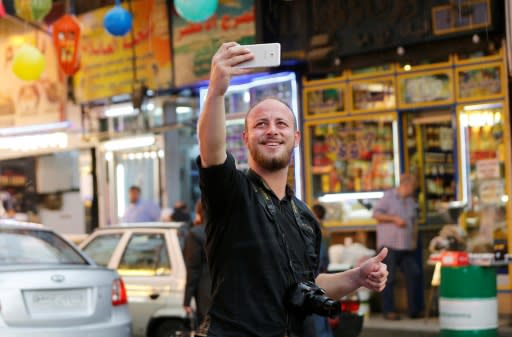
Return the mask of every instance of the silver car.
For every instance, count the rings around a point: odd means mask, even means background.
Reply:
[[[182,227],[183,223],[165,223],[154,222],[150,223],[134,223],[97,229],[79,245],[86,254],[92,258],[99,264],[117,270],[123,278],[126,283],[130,311],[133,318],[133,334],[137,337],[163,337],[176,336],[176,332],[186,329],[188,321],[186,314],[183,308],[183,303],[186,280],[186,269],[180,244],[178,230]]]
[[[0,336],[13,337],[131,337],[131,321],[127,304],[127,297],[123,282],[115,271],[99,266],[81,253],[70,243],[52,231],[35,224],[22,223],[10,220],[0,220]]]

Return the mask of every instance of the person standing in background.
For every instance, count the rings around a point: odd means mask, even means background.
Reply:
[[[180,222],[184,222],[189,223],[191,220],[191,216],[188,211],[187,209],[187,205],[182,201],[177,201],[174,206],[173,211],[171,215],[171,221]]]
[[[388,256],[382,261],[387,265],[389,274],[386,286],[382,293],[383,307],[383,318],[390,320],[399,320],[400,318],[395,307],[394,298],[394,291],[397,267],[404,273],[406,282],[409,318],[419,318],[421,310],[417,295],[421,290],[421,267],[418,263],[415,254],[417,242],[417,205],[413,197],[415,189],[415,178],[408,174],[402,174],[399,187],[386,191],[383,196],[375,205],[373,216],[377,221],[377,248],[380,249],[384,247],[388,247]]]
[[[121,221],[125,223],[144,222],[154,222],[159,221],[160,217],[160,207],[153,202],[144,200],[141,199],[141,190],[139,186],[132,185],[129,189],[129,196],[130,204],[121,220]]]
[[[203,321],[205,315],[210,305],[211,299],[210,293],[211,289],[211,277],[209,271],[206,257],[205,246],[206,237],[205,230],[205,226],[206,220],[204,211],[200,198],[195,205],[195,217],[192,228],[189,232],[185,240],[184,251],[184,258],[187,270],[187,277],[184,300],[184,309],[188,314],[192,314],[192,309],[190,305],[193,296],[196,303],[196,326]]]
[[[182,249],[184,248],[185,240],[189,232],[193,225],[191,222],[191,216],[187,209],[187,205],[182,201],[176,201],[174,205],[173,211],[169,219],[174,222],[182,222],[182,224],[178,230],[178,238],[180,242],[180,245]]]

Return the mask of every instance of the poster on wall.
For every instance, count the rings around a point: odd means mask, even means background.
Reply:
[[[458,95],[459,99],[480,99],[491,96],[501,95],[503,90],[501,79],[501,69],[500,65],[496,65],[488,67],[476,69],[463,69],[458,71],[458,77],[459,91]]]
[[[426,103],[430,104],[441,103],[447,103],[453,99],[451,87],[451,78],[448,73],[433,73],[431,74],[425,74],[414,76],[400,78],[400,104],[403,106],[421,104]]]
[[[133,26],[132,31],[121,37],[114,37],[107,32],[103,25],[104,16],[113,7],[107,7],[86,13],[78,17],[82,27],[82,32],[80,50],[81,66],[80,70],[74,77],[74,84],[75,94],[79,102],[87,102],[122,94],[131,93],[135,78],[149,88],[154,89],[161,89],[170,88],[172,83],[170,39],[168,25],[168,12],[165,0],[141,0],[132,2]],[[134,73],[133,60],[135,54],[136,73]],[[127,3],[123,2],[124,9],[128,9]]]
[[[210,71],[211,58],[223,42],[236,41],[241,44],[251,44],[255,42],[255,13],[253,0],[232,0],[230,1],[219,1],[216,14],[203,22],[189,22],[174,13],[172,18],[173,34],[173,59],[175,67],[175,83],[176,87],[193,84],[198,81],[207,79]]]
[[[344,85],[334,85],[318,88],[311,88],[305,89],[305,93],[307,102],[307,115],[320,115],[332,113],[342,113],[345,109],[345,94],[346,90]]]
[[[57,122],[64,119],[64,109],[66,101],[66,83],[65,78],[59,71],[57,60],[51,37],[43,32],[34,30],[6,17],[0,21],[0,44],[0,79],[0,128],[13,127]],[[45,59],[44,71],[38,80],[30,81],[21,80],[12,71],[13,60],[19,47],[24,44],[35,46],[41,51]]]

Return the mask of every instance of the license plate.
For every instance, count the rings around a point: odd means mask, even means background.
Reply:
[[[33,291],[28,292],[24,295],[27,300],[29,308],[32,313],[46,313],[50,314],[52,313],[71,312],[75,313],[87,310],[87,289],[74,289],[72,290],[55,290]]]

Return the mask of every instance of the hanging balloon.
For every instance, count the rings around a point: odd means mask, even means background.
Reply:
[[[188,21],[195,22],[202,22],[206,20],[210,17],[215,14],[217,8],[218,2],[217,0],[175,0],[174,3],[176,10],[181,17]]]
[[[64,15],[54,22],[52,29],[53,41],[56,49],[58,61],[64,73],[68,75],[74,75],[79,68],[78,46],[80,37],[80,26],[75,16],[71,15]]]
[[[127,34],[130,30],[132,26],[132,17],[131,13],[122,7],[118,4],[113,8],[107,12],[104,18],[104,26],[107,31],[112,35],[117,36],[123,36]]]
[[[28,21],[41,21],[48,14],[52,7],[52,0],[15,0],[15,6],[16,14],[20,17]]]
[[[30,81],[39,79],[44,69],[45,65],[45,59],[43,54],[36,47],[26,44],[21,45],[15,53],[13,60],[12,69],[16,76],[23,80]]]

